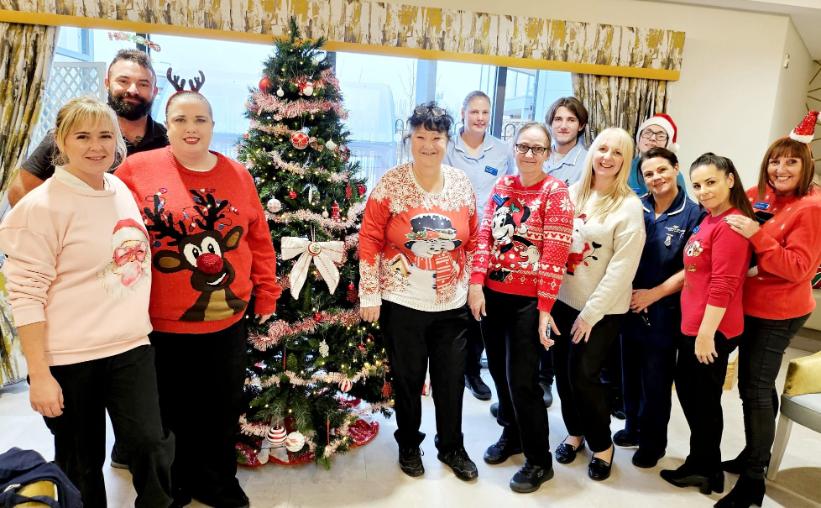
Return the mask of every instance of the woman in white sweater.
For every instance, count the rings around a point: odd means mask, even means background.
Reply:
[[[599,134],[590,147],[580,180],[568,189],[575,208],[573,238],[564,279],[552,314],[561,333],[555,338],[554,355],[558,392],[561,398],[563,418],[569,435],[555,450],[556,461],[570,464],[586,440],[593,454],[588,470],[589,477],[599,481],[609,478],[614,452],[610,431],[610,413],[600,375],[614,341],[618,338],[621,316],[629,310],[632,281],[638,266],[645,238],[645,232],[641,202],[627,185],[630,162],[633,156],[633,143],[630,135],[620,128],[608,128]]]

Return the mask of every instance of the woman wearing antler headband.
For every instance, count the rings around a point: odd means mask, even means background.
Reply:
[[[154,281],[150,309],[154,332],[149,336],[157,352],[157,371],[163,423],[176,434],[176,458],[171,472],[175,500],[183,506],[193,497],[209,505],[223,507],[248,506],[248,499],[236,479],[236,463],[233,445],[236,426],[241,408],[245,361],[246,326],[243,317],[253,293],[256,318],[262,323],[273,315],[281,289],[275,281],[275,255],[268,227],[251,175],[241,164],[209,149],[214,123],[210,104],[199,91],[205,76],[188,81],[191,90],[183,90],[184,82],[168,70],[168,78],[177,90],[165,107],[170,147],[131,156],[116,173],[130,187],[144,215],[152,243]]]
[[[749,240],[756,255],[756,265],[748,274],[744,288],[744,331],[739,344],[739,390],[743,405],[746,442],[745,447],[738,457],[722,464],[724,471],[741,475],[733,490],[715,505],[722,507],[747,507],[753,504],[761,505],[765,489],[764,476],[774,438],[778,399],[775,383],[784,352],[792,338],[806,321],[815,306],[811,291],[811,281],[821,261],[821,191],[813,182],[814,163],[809,144],[812,140],[818,112],[812,111],[789,136],[778,139],[767,150],[761,163],[758,186],[747,190],[757,221],[736,214],[725,219],[732,229]]]

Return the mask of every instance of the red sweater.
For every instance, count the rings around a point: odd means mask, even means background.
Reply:
[[[697,336],[707,304],[727,309],[717,329],[728,339],[740,335],[743,330],[743,311],[741,294],[743,287],[744,277],[749,265],[751,254],[750,244],[744,237],[734,232],[723,219],[730,214],[740,214],[738,210],[733,208],[716,217],[707,215],[696,228],[685,246],[684,257],[685,280],[681,295],[682,319],[681,330],[684,335]]]
[[[497,292],[516,295],[538,297],[538,310],[550,312],[558,294],[564,272],[573,230],[573,207],[565,184],[549,176],[535,185],[524,187],[519,175],[504,177],[498,180],[485,207],[485,214],[479,233],[470,282],[474,284],[482,284]]]
[[[266,219],[251,176],[242,165],[220,154],[214,168],[206,172],[190,171],[177,162],[170,147],[131,155],[115,172],[131,190],[142,213],[152,241],[152,290],[149,311],[154,330],[172,333],[201,334],[223,330],[241,319],[252,294],[255,298],[255,313],[264,315],[275,312],[277,299],[281,292],[275,277],[276,258]]]
[[[385,300],[417,310],[435,312],[455,309],[464,305],[466,301],[469,271],[473,254],[477,227],[476,202],[470,181],[462,171],[444,164],[441,169],[444,177],[444,189],[437,194],[426,192],[416,181],[409,163],[392,168],[384,174],[370,195],[363,218],[359,240],[360,276],[360,305],[364,307],[381,305],[381,301]]]
[[[746,280],[744,290],[744,313],[758,318],[781,320],[804,316],[815,309],[815,300],[812,295],[811,281],[821,263],[821,190],[814,186],[808,195],[803,197],[777,197],[769,188],[763,200],[758,200],[757,188],[749,189],[748,195],[755,209],[774,214],[750,239],[756,255],[757,267]]]

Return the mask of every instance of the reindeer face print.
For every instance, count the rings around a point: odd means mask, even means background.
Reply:
[[[158,194],[153,196],[154,210],[144,209],[149,231],[155,234],[155,239],[170,238],[168,246],[177,250],[157,250],[154,257],[154,266],[161,273],[173,273],[184,270],[191,272],[190,282],[193,289],[201,294],[180,319],[186,321],[198,321],[224,319],[244,310],[247,303],[235,296],[230,287],[235,278],[235,271],[224,254],[238,247],[243,234],[243,228],[237,225],[224,233],[216,226],[225,216],[224,211],[230,204],[225,200],[219,201],[212,194],[191,190],[195,204],[193,208],[200,217],[187,227],[184,220],[175,221],[173,213],[163,213],[163,204]],[[193,228],[193,223],[200,227],[201,232],[191,235],[188,231]]]

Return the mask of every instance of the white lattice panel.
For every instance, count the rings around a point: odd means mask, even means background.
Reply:
[[[62,105],[71,98],[84,95],[96,96],[102,100],[106,100],[106,93],[103,82],[106,70],[106,62],[54,62],[42,101],[40,115],[29,146],[29,154],[35,149],[48,131],[54,127],[56,115]]]

